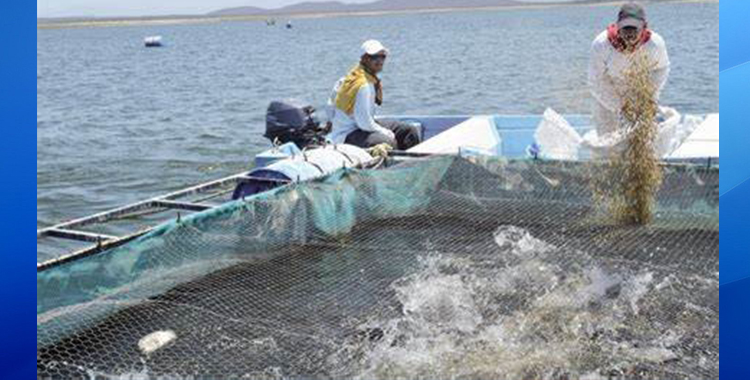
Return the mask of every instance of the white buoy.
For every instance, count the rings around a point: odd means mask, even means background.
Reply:
[[[147,47],[161,47],[162,45],[162,37],[160,36],[149,36],[144,39],[144,45]]]
[[[148,355],[164,347],[174,341],[177,337],[175,332],[171,330],[162,330],[160,331],[156,331],[145,336],[139,340],[138,345],[139,348],[143,354]]]

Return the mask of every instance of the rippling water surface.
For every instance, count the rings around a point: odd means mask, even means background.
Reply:
[[[360,42],[370,37],[382,40],[391,50],[384,77],[386,97],[383,113],[397,114],[541,113],[547,106],[566,113],[587,113],[590,107],[585,82],[589,43],[616,14],[616,7],[579,7],[296,20],[294,30],[267,26],[262,22],[232,22],[186,25],[38,30],[37,205],[39,226],[100,211],[185,186],[240,171],[248,166],[253,155],[268,147],[263,135],[265,106],[272,100],[291,97],[304,99],[321,106],[334,82],[356,61]],[[664,102],[683,112],[719,112],[719,3],[691,4],[659,4],[648,6],[652,27],[666,38],[672,62],[672,75],[663,96]],[[144,49],[142,43],[144,36],[162,34],[167,46],[161,49]]]

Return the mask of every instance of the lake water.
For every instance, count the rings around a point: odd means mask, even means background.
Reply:
[[[590,41],[617,15],[615,6],[582,6],[538,9],[419,14],[294,20],[294,28],[269,27],[263,22],[230,22],[203,24],[38,30],[37,161],[38,227],[97,212],[189,185],[238,172],[249,166],[253,155],[269,147],[263,136],[265,109],[271,100],[293,97],[321,106],[335,81],[356,62],[361,41],[376,37],[392,50],[384,74],[385,114],[541,113],[549,106],[562,113],[588,113],[591,104],[585,82]],[[719,112],[719,3],[712,3],[651,4],[648,8],[651,26],[667,40],[673,71],[661,100],[684,113]],[[144,36],[163,35],[166,48],[146,49],[142,44]]]

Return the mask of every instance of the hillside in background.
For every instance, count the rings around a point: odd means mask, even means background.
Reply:
[[[337,1],[319,2],[305,2],[275,9],[266,9],[255,7],[239,7],[223,9],[207,14],[213,16],[271,15],[278,14],[325,13],[367,12],[382,11],[390,11],[443,8],[468,8],[502,6],[525,5],[529,4],[512,0],[411,0],[407,2],[402,0],[379,0],[371,3],[359,4],[349,4]]]

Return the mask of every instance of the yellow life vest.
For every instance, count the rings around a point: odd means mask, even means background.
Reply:
[[[348,115],[352,115],[358,91],[364,86],[370,84],[374,84],[378,82],[378,78],[367,72],[363,66],[359,64],[348,73],[337,94],[336,99],[336,107]]]

